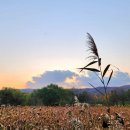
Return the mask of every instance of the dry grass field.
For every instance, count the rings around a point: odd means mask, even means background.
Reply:
[[[112,130],[130,130],[129,125],[130,127],[130,108],[126,107],[111,107],[110,113],[106,113],[106,107],[98,106],[100,107],[76,107],[78,106],[72,107],[35,107],[37,106],[32,107],[24,106],[25,107],[17,106],[19,107],[10,106],[8,107],[0,107],[0,129],[3,130],[101,130],[105,129]],[[104,128],[102,127],[103,121],[104,119],[108,124],[109,122],[109,126],[108,128]],[[120,116],[123,120],[124,124],[123,125],[119,118]],[[118,113],[118,118],[116,113]]]

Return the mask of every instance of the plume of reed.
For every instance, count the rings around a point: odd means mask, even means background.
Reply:
[[[87,33],[88,37],[87,35],[88,41],[87,40],[88,46],[89,49],[87,50],[90,51],[90,53],[94,54],[88,57],[89,58],[90,58],[94,60],[97,59],[99,59],[99,56],[97,47],[93,38],[89,33]]]

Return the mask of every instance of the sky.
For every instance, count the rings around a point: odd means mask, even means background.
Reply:
[[[86,33],[89,32],[93,37],[97,45],[100,57],[102,57],[102,61],[104,66],[110,63],[118,67],[121,71],[115,73],[115,77],[111,83],[113,85],[119,86],[120,85],[130,84],[130,72],[129,68],[130,64],[129,58],[130,54],[130,35],[129,37],[130,31],[130,0],[121,0],[72,0],[24,0],[5,0],[0,2],[0,88],[4,87],[25,88],[27,87],[32,88],[37,88],[41,87],[50,83],[56,83],[66,87],[76,86],[81,87],[88,87],[87,81],[94,76],[91,74],[84,75],[79,74],[79,70],[76,69],[87,64],[89,62],[86,59],[88,56],[86,40]],[[93,82],[98,85],[97,81]],[[62,80],[60,79],[62,76]]]

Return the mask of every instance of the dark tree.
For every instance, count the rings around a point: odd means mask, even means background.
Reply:
[[[6,104],[15,105],[24,105],[25,101],[25,95],[18,90],[16,89],[9,88],[5,88],[1,90],[0,93],[0,104],[5,104],[8,105]]]
[[[54,84],[51,84],[47,86],[38,90],[34,91],[30,96],[30,97],[29,101],[30,105],[39,105],[54,106],[69,104],[72,104],[74,100],[73,98],[74,96],[73,92],[70,90],[64,89],[60,87],[59,86]]]

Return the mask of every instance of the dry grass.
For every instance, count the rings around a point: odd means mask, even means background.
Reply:
[[[105,116],[109,116],[105,119],[110,122],[110,127],[105,129],[110,130],[130,130],[130,108],[126,107],[111,107],[111,109],[110,113],[107,113],[105,107],[92,107],[83,109],[80,107],[27,107],[29,106],[21,107],[14,107],[11,106],[7,107],[0,107],[0,118],[1,130],[103,130],[102,123]],[[123,126],[116,118],[115,112],[119,114],[123,118],[124,122]]]

